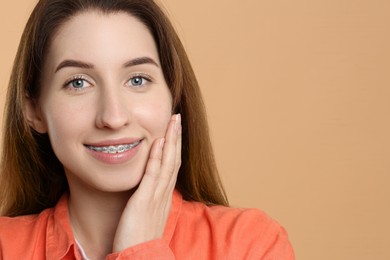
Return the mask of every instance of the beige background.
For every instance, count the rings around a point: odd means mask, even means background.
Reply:
[[[246,0],[242,1],[220,0],[199,1],[165,0],[164,3],[187,49],[203,91],[208,111],[214,145],[220,171],[232,204],[236,206],[262,208],[287,228],[298,259],[353,259],[390,260],[390,158],[390,101],[390,1],[382,0]],[[0,94],[3,99],[12,62],[21,31],[36,0],[2,1],[0,8],[1,57],[0,66]]]

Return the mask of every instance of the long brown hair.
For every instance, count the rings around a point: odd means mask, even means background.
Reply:
[[[148,27],[156,43],[165,79],[170,89],[173,99],[173,109],[175,113],[181,113],[183,134],[182,162],[176,186],[186,200],[199,201],[208,204],[228,205],[227,199],[219,178],[211,145],[204,107],[199,87],[195,76],[185,51],[174,29],[168,19],[158,6],[151,0],[40,0],[33,11],[24,30],[14,64],[9,84],[6,102],[3,136],[3,149],[0,178],[0,215],[13,216],[38,213],[44,209],[55,205],[59,198],[68,188],[63,168],[53,152],[47,135],[35,132],[28,124],[25,115],[26,98],[33,99],[39,97],[39,82],[40,74],[51,39],[61,25],[77,14],[90,10],[96,10],[106,13],[125,12],[137,18]]]

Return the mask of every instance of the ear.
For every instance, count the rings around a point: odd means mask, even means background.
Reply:
[[[25,115],[29,125],[36,131],[42,134],[47,133],[47,125],[43,117],[39,104],[37,104],[36,100],[26,97],[25,102]]]

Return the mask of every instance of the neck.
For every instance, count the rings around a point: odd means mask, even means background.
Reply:
[[[75,237],[81,245],[89,258],[94,259],[104,259],[107,254],[111,253],[114,238],[117,227],[124,208],[132,193],[131,192],[115,193],[105,192],[89,189],[74,189],[70,188],[69,205],[68,203],[70,221],[73,231]]]

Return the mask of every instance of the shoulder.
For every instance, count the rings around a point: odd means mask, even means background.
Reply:
[[[44,222],[46,222],[47,219],[50,214],[51,209],[47,209],[38,214],[32,215],[28,215],[13,217],[0,217],[0,235],[1,237],[4,233],[13,232],[31,231]]]
[[[216,228],[224,228],[229,227],[244,230],[248,228],[258,228],[262,232],[267,232],[280,229],[280,225],[264,212],[258,209],[234,208],[223,206],[208,206],[201,203],[184,201],[182,207],[182,216],[200,223],[206,223]]]
[[[234,233],[235,236],[248,235],[247,230],[252,230],[251,234],[256,233],[261,234],[264,236],[268,236],[274,233],[278,233],[281,229],[281,226],[264,212],[258,209],[233,208],[222,206],[209,206],[196,202],[183,202],[182,214],[188,221],[194,221],[199,225],[207,225],[211,228],[216,229],[222,233],[227,232],[230,234]]]
[[[29,251],[29,247],[33,246],[35,243],[35,241],[44,241],[48,219],[50,215],[51,209],[48,209],[36,215],[30,215],[14,217],[0,217],[0,251],[3,256],[9,254],[10,251],[15,252],[23,252]]]
[[[221,246],[223,240],[225,244],[222,246],[231,253],[229,254],[245,259],[253,257],[258,258],[267,259],[266,255],[273,255],[268,259],[294,259],[292,249],[285,229],[276,221],[264,212],[258,209],[233,208],[221,206],[207,206],[201,203],[193,202],[183,202],[182,211],[183,222],[187,223],[187,225],[194,227],[190,230],[202,230],[202,234],[198,234],[203,238],[209,236],[211,244],[213,239]],[[275,257],[275,255],[280,255],[280,257]]]

